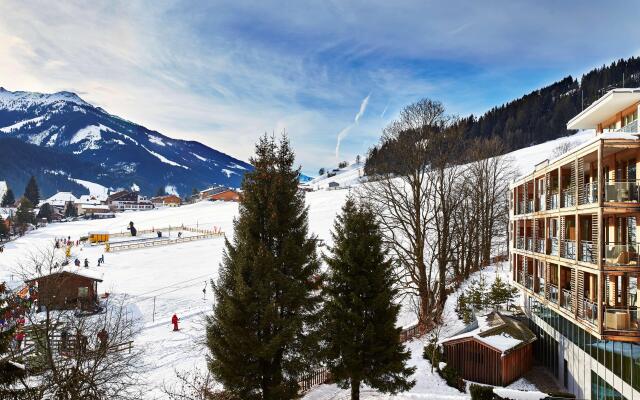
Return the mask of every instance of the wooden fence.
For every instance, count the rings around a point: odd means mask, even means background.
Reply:
[[[306,392],[319,385],[331,382],[331,375],[329,369],[324,366],[315,369],[311,372],[303,377],[298,383],[302,393]],[[417,324],[403,329],[400,333],[400,341],[404,343],[422,335],[421,330]]]
[[[177,226],[171,226],[160,228],[156,228],[136,230],[138,235],[153,233],[160,231],[164,232],[167,231],[173,231],[194,232],[204,234],[221,234],[222,232],[220,228],[216,227],[212,230],[208,230],[184,226],[181,225]],[[130,236],[130,231],[127,230],[114,233],[109,233],[110,237],[123,237]]]
[[[225,236],[223,232],[215,233],[211,232],[193,236],[171,238],[167,237],[155,238],[146,238],[137,240],[133,240],[121,242],[110,242],[104,245],[107,252],[116,252],[120,251],[154,247],[159,246],[163,246],[181,243]]]

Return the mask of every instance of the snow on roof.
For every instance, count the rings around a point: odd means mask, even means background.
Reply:
[[[499,351],[504,355],[510,351],[524,344],[531,343],[536,340],[535,336],[523,323],[494,311],[486,315],[480,316],[474,322],[452,336],[441,341],[440,344],[451,342],[464,339],[472,339],[482,343]]]
[[[41,202],[42,204],[47,203],[54,206],[64,206],[69,201],[74,203],[79,200],[70,192],[58,192],[49,198]]]
[[[81,195],[77,202],[79,204],[92,204],[96,205],[101,204],[101,200],[95,196],[93,195]]]
[[[58,274],[65,273],[81,276],[94,280],[102,282],[103,273],[99,271],[94,270],[87,268],[80,267],[76,267],[71,265],[67,265],[53,270],[49,273],[44,273],[37,277],[27,280],[26,282],[34,281],[41,278]]]
[[[621,88],[612,90],[597,100],[573,118],[567,124],[567,129],[584,129],[595,128],[598,124],[611,117],[617,113],[640,101],[640,88]]]

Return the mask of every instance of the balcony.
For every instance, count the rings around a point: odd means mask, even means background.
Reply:
[[[576,202],[575,201],[575,190],[572,188],[568,188],[563,190],[562,191],[562,207],[571,207],[575,206]]]
[[[572,310],[572,295],[570,290],[566,289],[562,289],[561,306],[566,309],[568,310]]]
[[[637,243],[620,243],[610,242],[605,244],[605,252],[604,256],[606,265],[617,266],[639,266],[638,262]]]
[[[604,200],[608,202],[638,202],[639,197],[638,188],[638,183],[635,181],[620,181],[618,182],[609,182],[605,183],[604,188]]]
[[[604,330],[610,330],[640,332],[640,327],[638,319],[638,310],[634,307],[620,308],[606,307],[604,311]]]
[[[529,237],[526,239],[525,245],[526,243],[526,247],[525,249],[529,251],[533,251],[533,238]]]
[[[559,255],[559,242],[558,238],[552,237],[550,240],[551,244],[550,255],[557,256]]]
[[[520,201],[519,203],[518,201],[517,214],[524,214],[525,212],[525,203],[524,201]]]
[[[574,260],[576,259],[576,242],[571,240],[564,240],[562,244],[562,252],[561,257]]]
[[[526,203],[526,207],[525,212],[528,213],[532,213],[534,209],[534,203],[533,199],[528,199]]]
[[[597,203],[597,188],[598,182],[592,182],[584,185],[583,188],[583,192],[580,199],[580,204],[588,204]]]
[[[525,273],[524,275],[525,287],[530,290],[533,290],[533,277],[529,274]]]
[[[557,285],[549,283],[549,288],[550,300],[555,303],[558,304],[558,290]]]
[[[586,262],[594,264],[596,263],[596,258],[594,242],[590,241],[582,240],[584,241],[580,241],[579,251],[580,257],[580,261]]]
[[[538,277],[537,278],[537,287],[535,292],[539,295],[543,297],[544,297],[544,292],[545,282],[544,278]]]
[[[543,239],[536,239],[534,245],[534,251],[537,253],[545,254],[545,240]]]
[[[524,249],[525,247],[525,238],[520,236],[518,237],[516,237],[516,248],[519,249]]]
[[[539,211],[544,211],[545,209],[545,196],[543,195],[539,195],[537,198],[536,206],[536,210]]]
[[[633,133],[637,133],[639,132],[638,127],[638,120],[636,119],[623,127],[617,130],[617,132]]]
[[[583,305],[582,318],[586,321],[595,326],[597,325],[597,318],[598,314],[596,302],[593,302],[586,298],[583,298]]]
[[[559,195],[557,191],[550,193],[550,200],[549,198],[550,205],[549,209],[551,210],[560,208],[559,207]]]

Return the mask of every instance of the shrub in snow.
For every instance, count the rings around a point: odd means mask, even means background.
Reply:
[[[488,386],[475,384],[471,384],[469,388],[469,392],[472,400],[494,400],[495,397],[492,386]]]
[[[442,362],[443,356],[440,347],[434,341],[430,341],[424,348],[423,354],[423,358],[427,360],[434,366],[438,369],[440,369],[439,366],[441,360]]]
[[[465,385],[464,382],[460,376],[458,371],[454,368],[448,365],[445,365],[444,369],[438,370],[439,375],[445,380],[448,385],[464,393],[464,389]]]

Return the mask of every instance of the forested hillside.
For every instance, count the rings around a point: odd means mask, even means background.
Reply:
[[[633,57],[626,60],[620,60],[585,73],[579,80],[569,75],[559,81],[503,105],[493,108],[480,117],[470,116],[461,120],[458,127],[462,128],[468,138],[483,138],[500,137],[504,142],[504,150],[508,152],[562,137],[572,133],[566,129],[566,123],[573,117],[609,90],[620,87],[640,87],[640,57]],[[375,164],[388,163],[384,146],[377,146],[370,149],[365,171],[370,171]]]

